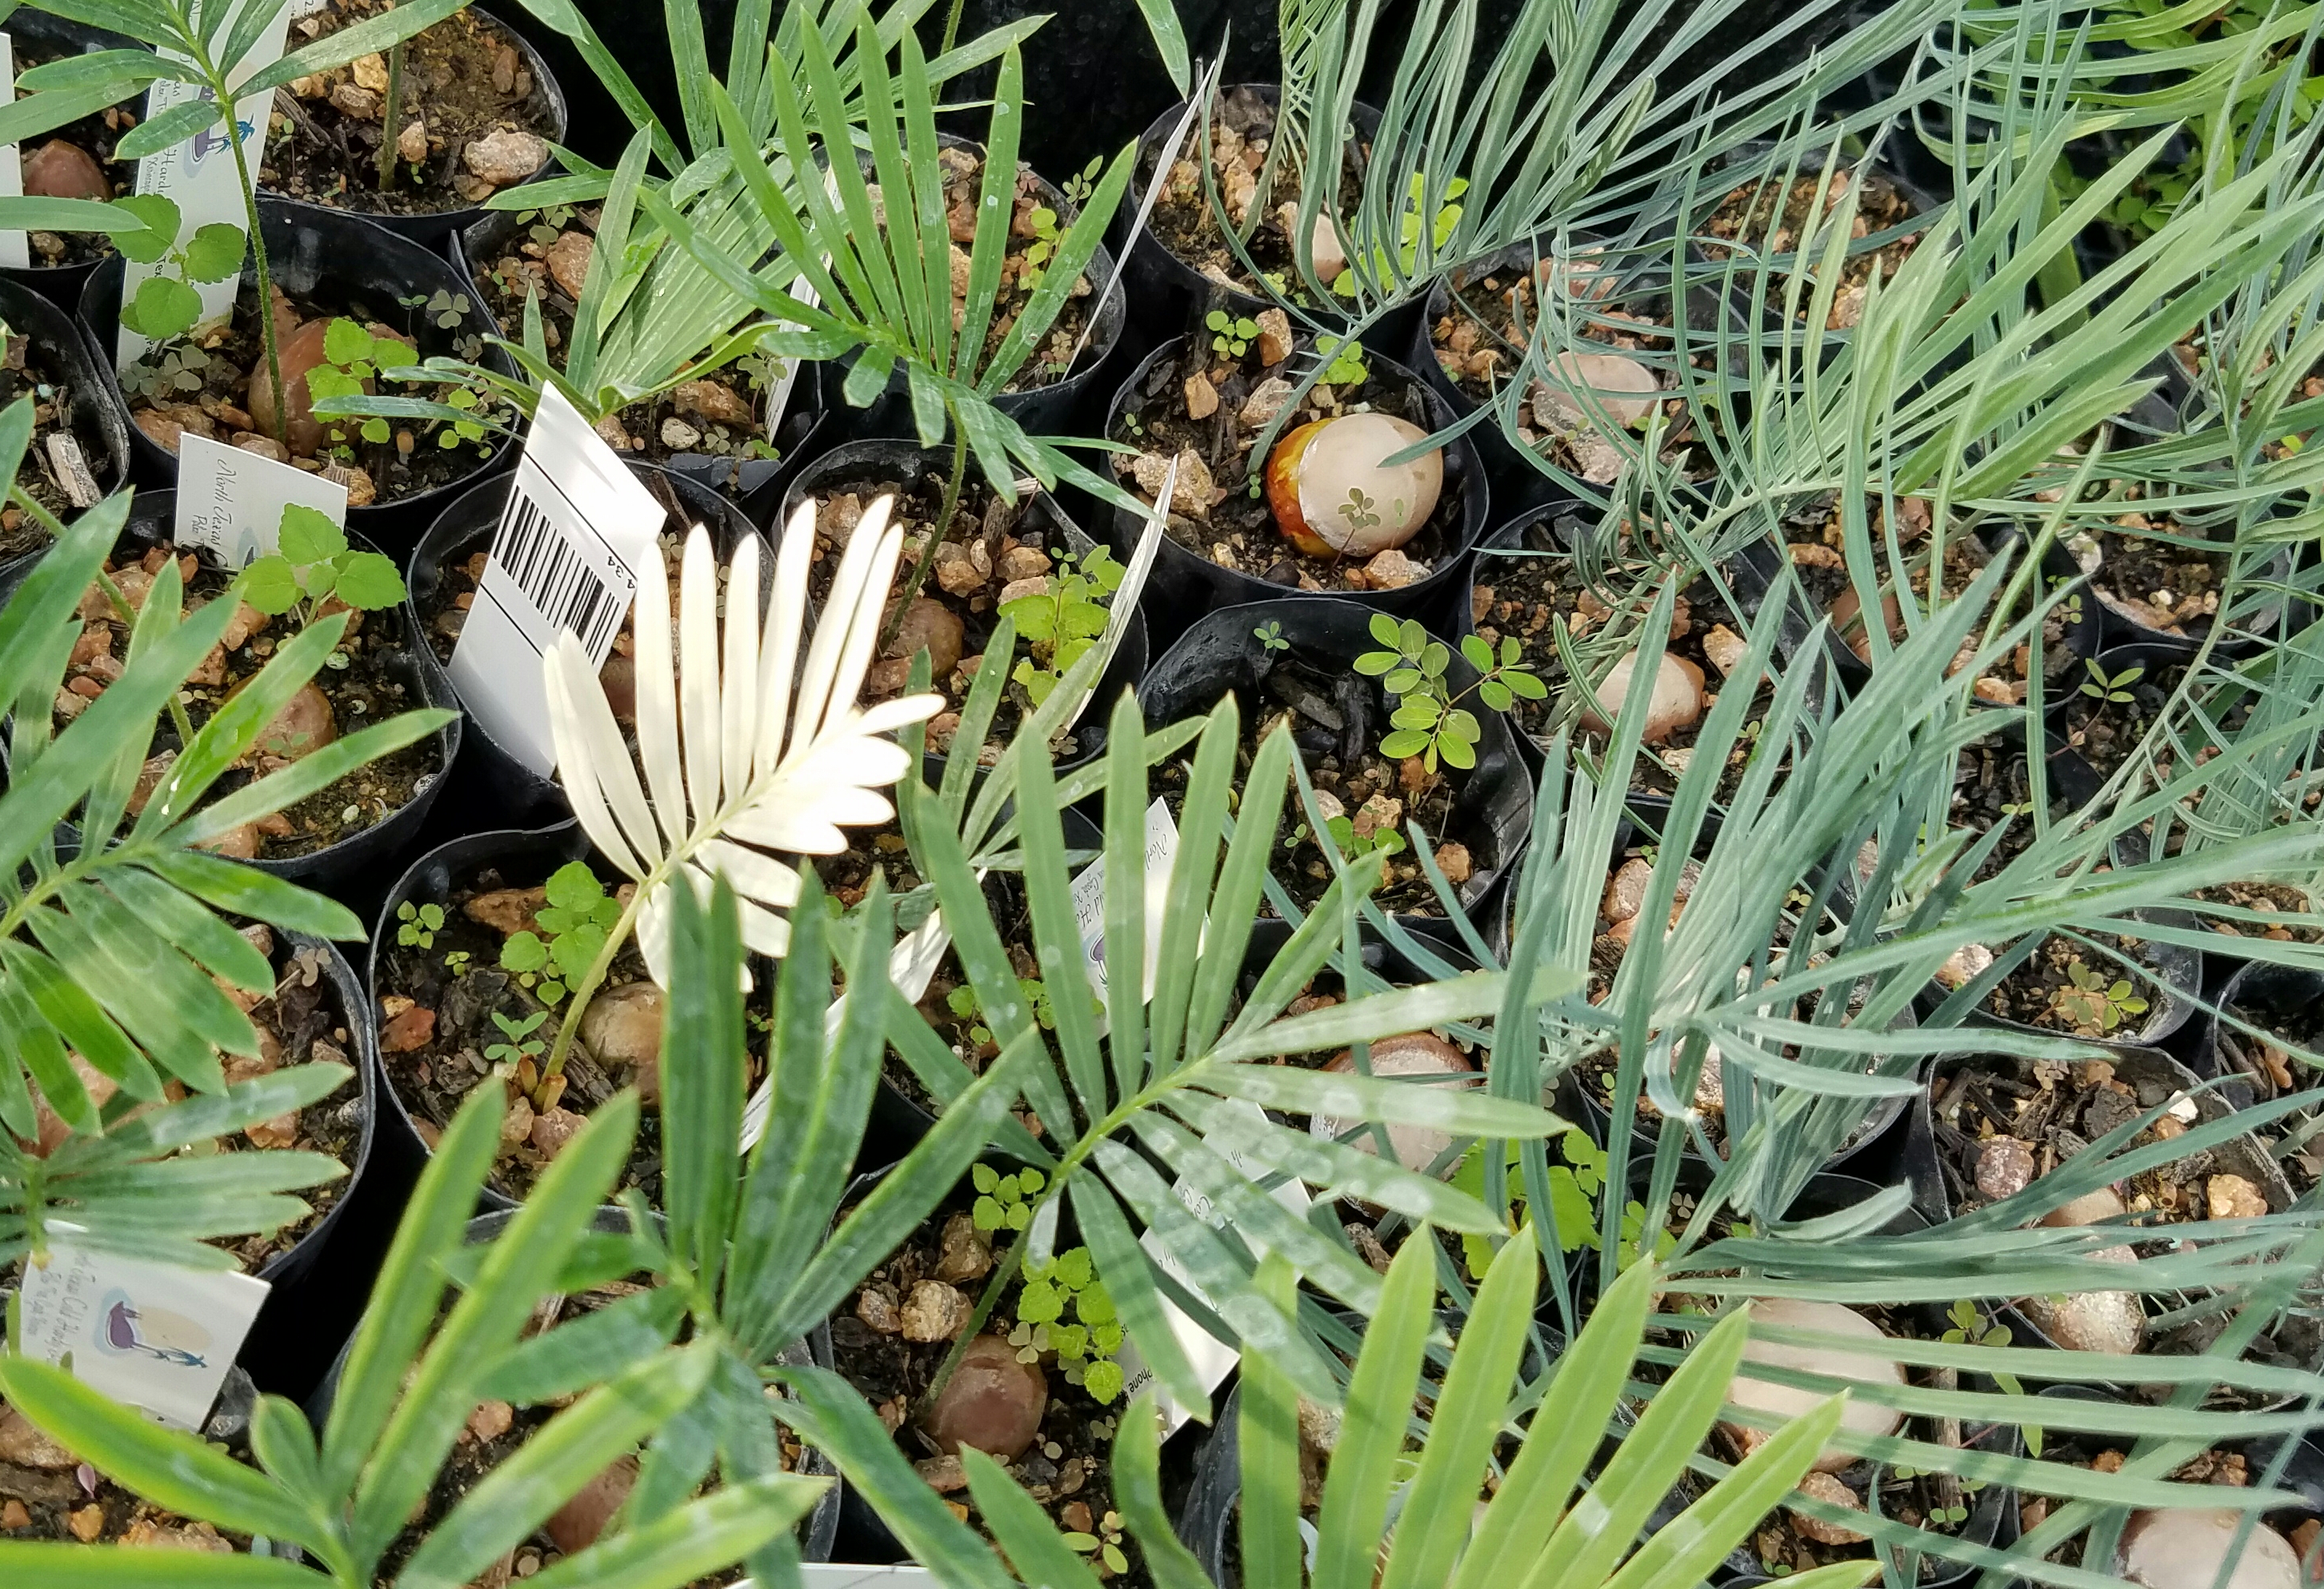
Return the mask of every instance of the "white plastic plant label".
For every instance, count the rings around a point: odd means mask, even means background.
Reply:
[[[189,433],[181,438],[173,537],[179,545],[208,548],[227,568],[239,568],[274,551],[283,508],[294,504],[319,511],[344,530],[347,513],[347,492],[344,485],[260,455]]]
[[[0,228],[0,268],[26,269],[30,263],[26,232],[19,228]],[[0,198],[22,197],[22,173],[17,144],[0,145]],[[0,106],[14,103],[14,69],[12,37],[0,31]]]
[[[25,1267],[21,1293],[23,1349],[28,1355],[53,1363],[66,1363],[80,1381],[161,1423],[189,1431],[201,1427],[272,1286],[238,1271],[203,1271],[80,1250],[61,1233],[75,1228],[54,1224],[48,1267]]]
[[[1159,1298],[1166,1318],[1204,1389],[1214,1390],[1236,1364],[1240,1355],[1233,1347],[1213,1337],[1166,1296]],[[1204,1295],[1155,1233],[1148,1232],[1140,1244],[1160,1267],[1199,1298]],[[1154,1376],[1132,1346],[1126,1343],[1118,1356],[1125,1375],[1125,1398],[1133,1398],[1154,1381]],[[1199,1219],[1217,1229],[1227,1223],[1208,1197],[1181,1178],[1173,1187],[1177,1196]],[[1269,1196],[1296,1217],[1305,1218],[1312,1200],[1305,1184],[1294,1178],[1273,1188]],[[1157,1387],[1157,1400],[1163,1416],[1165,1438],[1183,1426],[1193,1414]],[[1243,1155],[1210,1143],[1235,1169],[1255,1182],[1264,1181],[1266,1167],[1251,1163]],[[1263,1258],[1268,1250],[1263,1241],[1241,1232],[1254,1256]],[[1264,1113],[1256,1104],[1237,1100],[1228,1104],[1259,1118]]]
[[[249,223],[247,192],[234,152],[236,141],[242,145],[250,187],[254,189],[274,97],[272,91],[235,100],[232,142],[224,127],[213,125],[183,142],[140,160],[135,192],[166,197],[179,208],[178,242],[181,246],[205,225],[224,224],[245,231]],[[284,51],[290,18],[286,8],[277,25],[268,27],[234,69],[231,80],[241,81],[279,60]],[[239,282],[238,272],[219,282],[189,282],[202,301],[202,317],[196,329],[221,324],[231,315]],[[147,121],[178,106],[211,97],[207,89],[185,83],[160,79],[149,88],[143,120]],[[161,273],[176,273],[167,263],[143,264],[129,262],[123,281],[123,302],[131,302],[143,282]],[[149,345],[147,338],[124,326],[119,328],[115,349],[116,365],[124,368],[142,356]],[[231,12],[217,33],[224,38],[232,23]],[[234,11],[243,3],[263,4],[266,0],[235,0]]]
[[[561,394],[550,387],[543,391],[475,600],[454,651],[449,673],[464,704],[485,732],[545,778],[555,766],[541,660],[559,633],[570,629],[577,636],[594,666],[603,663],[632,603],[644,558],[658,556],[657,540],[665,514],[660,504]]]
[[[1178,833],[1165,799],[1157,798],[1145,813],[1145,922],[1142,997],[1150,1000],[1155,989],[1171,871],[1178,843]],[[1108,990],[1105,938],[1105,861],[1101,855],[1073,880],[1071,889],[1087,972],[1094,991],[1103,999]]]
[[[916,1589],[937,1584],[936,1575],[925,1567],[906,1564],[888,1566],[833,1563],[802,1563],[800,1570],[807,1589]],[[748,1589],[747,1584],[736,1589]]]

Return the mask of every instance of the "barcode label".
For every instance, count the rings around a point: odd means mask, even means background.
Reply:
[[[579,550],[558,531],[539,503],[519,491],[512,491],[509,509],[496,535],[491,556],[527,594],[554,630],[571,630],[595,656],[609,649],[627,603],[617,605],[605,582],[584,564]]]
[[[660,555],[656,541],[665,515],[659,502],[554,388],[544,391],[491,547],[487,566],[455,650],[450,675],[466,707],[490,738],[545,777],[555,768],[541,661],[561,632],[573,632],[595,666],[607,656],[632,605],[644,558]]]

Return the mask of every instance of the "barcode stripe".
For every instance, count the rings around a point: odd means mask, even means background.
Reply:
[[[490,554],[554,629],[571,629],[592,656],[602,655],[612,641],[625,605],[614,602],[610,591],[540,503],[519,488],[514,489]]]

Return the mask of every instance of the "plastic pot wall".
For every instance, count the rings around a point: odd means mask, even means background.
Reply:
[[[99,365],[69,313],[13,273],[0,282],[0,323],[30,338],[33,349],[59,369],[70,393],[71,430],[77,440],[89,432],[100,439],[100,449],[92,453],[84,448],[83,457],[102,494],[110,495],[128,482],[130,467],[130,426],[115,384]],[[17,582],[42,553],[36,550],[0,564],[0,582]],[[29,455],[23,467],[29,471],[42,468]]]
[[[438,291],[466,299],[481,316],[481,297],[465,273],[437,254],[364,218],[261,196],[260,209],[272,282],[288,293],[333,303],[359,300],[369,314],[413,339],[422,356],[452,356],[456,331],[438,327],[421,307],[406,307],[404,300],[424,300]],[[478,480],[513,463],[515,439],[504,436],[468,475],[434,488],[348,509],[347,524],[393,553],[405,550],[447,504]],[[127,411],[114,360],[125,265],[116,254],[92,272],[78,300],[78,325],[117,402]],[[131,422],[129,433],[135,474],[151,485],[174,486],[179,459]],[[477,362],[512,374],[504,355],[488,346]]]

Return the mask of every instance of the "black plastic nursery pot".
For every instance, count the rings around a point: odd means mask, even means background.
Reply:
[[[1026,383],[1044,348],[1035,348],[1008,390],[993,395],[992,404],[1030,436],[1039,438],[1082,435],[1097,419],[1105,373],[1127,324],[1127,272],[1088,319],[1068,370],[1038,384]],[[839,387],[854,363],[852,354],[831,365],[825,381],[848,440],[915,436],[917,432],[908,379],[901,368],[893,371],[880,394],[864,409],[847,405]],[[1054,212],[1059,235],[1069,228],[1080,209],[1059,189],[1019,161],[1019,193]],[[1101,242],[1084,270],[1085,295],[1072,300],[1082,304],[1106,288],[1114,276],[1115,253]],[[985,146],[970,139],[938,133],[941,151],[968,151],[982,166]],[[862,158],[865,179],[876,180],[868,154]],[[1063,314],[1044,342],[1062,336]]]
[[[1252,318],[1277,306],[1274,299],[1235,285],[1250,279],[1222,243],[1222,259],[1212,262],[1218,274],[1199,267],[1182,252],[1190,238],[1170,236],[1174,199],[1167,192],[1131,244],[1123,273],[1136,319],[1149,336],[1165,336],[1184,328],[1195,309],[1222,309],[1230,317]],[[1112,229],[1117,246],[1128,236],[1149,190],[1170,174],[1157,169],[1186,106],[1183,101],[1160,114],[1139,139],[1132,179],[1123,194]],[[1213,131],[1221,121],[1241,134],[1258,115],[1270,119],[1280,93],[1276,83],[1223,85],[1218,92]],[[1338,209],[1341,217],[1353,211],[1358,195],[1353,192],[1381,117],[1379,110],[1359,102],[1352,106],[1351,137],[1346,140]],[[1403,357],[1423,306],[1417,299],[1389,310],[1370,328],[1361,339],[1368,348]],[[1191,126],[1176,158],[1197,168],[1190,202],[1206,229],[1212,225],[1209,201],[1199,171],[1204,134],[1199,122]],[[1296,299],[1306,297],[1288,247],[1276,265]],[[1297,189],[1279,180],[1272,202],[1296,201]]]
[[[2205,1078],[2227,1077],[2221,1092],[2239,1106],[2279,1096],[2309,1085],[2307,1070],[2277,1046],[2287,1042],[2314,1050],[2324,1045],[2324,974],[2258,961],[2246,961],[2234,966],[2213,999],[2220,1008],[2277,1039],[2277,1045],[2235,1028],[2208,1011],[2200,1017],[2201,1035],[2187,1049],[2189,1068]]]
[[[0,275],[33,290],[70,315],[90,273],[113,253],[109,236],[101,233],[36,233],[28,237],[28,265],[0,270]],[[8,16],[5,30],[11,41],[15,75],[20,79],[33,68],[101,51],[145,48],[127,36],[26,6]],[[111,157],[115,143],[131,130],[134,120],[106,125],[105,111],[97,111],[39,137],[39,148],[23,147],[23,158],[34,158],[52,142],[62,141],[93,158],[115,195],[134,191],[137,171],[136,162],[114,162]],[[109,110],[142,119],[145,96],[141,88]]]
[[[1562,497],[1536,504],[1505,523],[1480,545],[1457,598],[1449,633],[1480,635],[1498,650],[1513,637],[1520,643],[1520,661],[1539,672],[1550,693],[1539,701],[1516,697],[1504,716],[1526,765],[1538,778],[1545,764],[1549,713],[1569,685],[1551,628],[1559,624],[1578,636],[1605,620],[1608,606],[1586,583],[1570,549],[1594,531],[1591,511]],[[1699,679],[1701,709],[1692,721],[1681,721],[1658,739],[1643,744],[1630,771],[1628,795],[1659,802],[1674,792],[1707,716],[1710,693],[1738,655],[1770,584],[1766,542],[1750,542],[1725,566],[1727,582],[1740,613],[1731,609],[1709,575],[1697,575],[1682,591],[1665,653]],[[1721,805],[1740,785],[1773,686],[1771,676],[1755,687],[1759,701],[1720,773],[1713,800]],[[1805,651],[1810,628],[1796,603],[1780,619],[1775,653],[1784,658]],[[1596,781],[1609,735],[1585,719],[1578,746],[1582,768]],[[1806,707],[1812,711],[1832,687],[1829,669],[1819,669],[1809,682]],[[1610,722],[1620,703],[1610,690],[1600,713]],[[1735,648],[1731,656],[1713,642]]]
[[[418,858],[386,896],[374,929],[366,972],[367,1009],[375,1025],[382,1133],[398,1152],[423,1160],[470,1089],[500,1084],[476,1048],[499,1043],[507,1029],[491,1018],[497,1012],[521,1027],[541,1004],[521,993],[527,980],[498,965],[507,922],[528,923],[538,902],[516,899],[568,862],[587,862],[607,896],[615,896],[627,881],[597,855],[576,821],[556,827],[479,833],[449,841]],[[483,1212],[513,1208],[523,1187],[579,1123],[543,1114],[523,1138],[511,1136],[478,1201]],[[582,1117],[636,1075],[612,1074],[591,1055],[586,1039],[574,1044],[565,1069],[565,1089],[553,1113]],[[635,1187],[658,1204],[661,1183],[659,1112],[648,1106],[617,1191]],[[560,1000],[529,1033],[543,1060],[570,1005]],[[626,985],[610,981],[595,996],[602,1002]],[[636,956],[634,936],[614,972]],[[520,1168],[528,1178],[521,1185],[511,1178]],[[475,913],[461,908],[482,898]]]
[[[840,1510],[840,1485],[830,1485],[801,1526],[799,1540],[803,1559],[811,1562],[828,1561]],[[315,1429],[326,1427],[346,1363],[348,1347],[341,1346],[318,1387],[301,1399],[303,1411]],[[830,1366],[828,1328],[819,1326],[811,1334],[794,1342],[777,1355],[776,1362],[784,1366]],[[498,1240],[514,1215],[514,1210],[496,1209],[475,1215],[466,1226],[465,1240],[475,1246]],[[628,1209],[608,1205],[598,1209],[592,1221],[592,1230],[603,1235],[629,1236],[635,1229]],[[802,1471],[809,1475],[836,1477],[836,1470],[819,1448],[802,1445]],[[661,1215],[651,1215],[656,1230],[661,1229]]]
[[[1230,692],[1237,697],[1245,742],[1287,707],[1310,775],[1325,792],[1374,745],[1388,722],[1389,706],[1378,683],[1353,672],[1357,657],[1381,648],[1368,629],[1370,614],[1350,603],[1300,596],[1237,606],[1213,613],[1197,623],[1155,663],[1137,696],[1149,729],[1208,713]],[[1451,790],[1449,813],[1435,785],[1418,799],[1423,827],[1440,853],[1455,845],[1464,851],[1469,872],[1454,891],[1465,911],[1489,936],[1499,923],[1497,912],[1479,919],[1497,880],[1515,864],[1530,836],[1534,787],[1500,715],[1480,712],[1474,768],[1464,772],[1446,766],[1440,775]],[[1401,891],[1417,909],[1412,919],[1434,919],[1433,895],[1412,857],[1391,857],[1388,889]],[[1444,676],[1456,693],[1472,687],[1477,676],[1455,649]],[[1333,681],[1326,695],[1295,679],[1284,661]],[[1306,822],[1295,789],[1286,795],[1285,826]],[[1360,799],[1345,810],[1353,818],[1365,803]],[[1272,650],[1261,629],[1283,647]]]
[[[439,796],[460,750],[462,724],[455,720],[392,757],[412,757],[410,790],[401,804],[344,836],[298,853],[265,854],[267,842],[297,836],[270,835],[256,827],[238,831],[251,855],[235,846],[220,850],[261,870],[328,892],[408,848]],[[423,664],[425,647],[415,644],[403,609],[392,608],[361,614],[363,629],[392,624],[404,626],[399,642],[379,656],[377,697],[392,710],[364,714],[375,721],[408,709],[457,707],[456,701]],[[173,532],[175,494],[161,491],[139,493],[115,553],[116,559],[168,540]],[[337,799],[351,798],[343,781],[292,808],[313,818]],[[32,568],[30,560],[0,576],[0,602],[5,602]],[[80,836],[70,825],[59,826],[60,849],[77,850]],[[285,632],[272,626],[251,636],[253,642],[270,645]],[[361,534],[350,531],[349,542],[357,550],[375,550]],[[226,577],[205,553],[199,555],[203,572]],[[374,697],[368,693],[349,697],[350,707],[365,707]],[[349,775],[360,794],[366,770]],[[365,725],[358,720],[339,722],[340,730]],[[0,740],[0,766],[5,766],[5,743]],[[320,679],[346,670],[320,672]]]
[[[2073,1065],[2045,1081],[2036,1061],[1988,1054],[1950,1054],[1936,1059],[1924,1099],[1914,1106],[1925,1115],[1945,1217],[1989,1202],[2113,1129],[2163,1104],[2172,1104],[2182,1126],[2228,1118],[2236,1103],[2160,1049],[2126,1046],[2111,1049],[2098,1067]],[[2140,1224],[2122,1229],[2129,1245],[2199,1239],[2209,1210],[2255,1196],[2271,1214],[2292,1208],[2296,1195],[2276,1159],[2255,1136],[2245,1133],[2212,1147],[2181,1175],[2169,1164],[2117,1183],[2116,1195]],[[2255,1358],[2311,1367],[2324,1359],[2324,1330],[2314,1320],[2292,1313],[2251,1350]],[[2015,1298],[2001,1308],[2019,1343],[2127,1353],[2126,1344],[2098,1344],[2111,1334],[2094,1322],[2089,1341],[2061,1342],[2050,1319],[2036,1323],[2027,1298]],[[2144,1339],[2136,1351],[2184,1355],[2206,1350],[2226,1321],[2213,1316]],[[2126,1356],[2121,1384],[2136,1388],[2135,1359]],[[2158,1312],[2170,1305],[2159,1299],[2145,1306]],[[2006,1138],[2024,1149],[1994,1146]]]
[[[427,642],[416,648],[420,666],[448,705],[463,707],[470,760],[461,771],[462,798],[475,827],[535,825],[566,820],[570,808],[555,778],[543,777],[466,712],[447,669],[464,610],[457,597],[474,591],[462,566],[488,550],[514,484],[504,476],[477,483],[449,503],[412,550],[405,571],[407,623]],[[664,534],[697,521],[710,531],[722,565],[729,561],[743,539],[759,531],[733,502],[696,480],[633,460],[628,467],[660,499],[669,513]],[[774,559],[763,547],[761,557],[762,591],[771,586]]]
[[[115,385],[95,359],[68,312],[19,279],[0,279],[0,321],[11,335],[8,366],[0,370],[9,402],[28,394],[35,399],[35,430],[16,483],[60,519],[69,520],[126,484],[130,471],[129,425]],[[27,513],[13,507],[6,511],[14,527],[0,524],[0,582],[18,577],[17,564],[37,560],[49,539]]]
[[[2102,782],[2139,750],[2173,690],[2184,677],[2190,654],[2176,646],[2149,641],[2111,643],[2096,652],[2048,704],[2045,714],[2048,729],[2088,771],[2090,782]]]
[[[1191,421],[1181,374],[1203,361],[1183,336],[1164,343],[1147,356],[1115,393],[1105,435],[1144,454],[1135,470],[1116,457],[1116,476],[1149,501],[1161,485],[1152,462],[1182,457],[1181,476],[1148,585],[1147,603],[1159,638],[1171,640],[1198,615],[1221,608],[1299,594],[1318,595],[1397,615],[1433,619],[1460,588],[1471,551],[1489,522],[1490,498],[1483,464],[1470,433],[1457,437],[1442,449],[1442,483],[1428,519],[1395,551],[1426,572],[1402,584],[1373,586],[1361,553],[1327,561],[1300,554],[1285,537],[1259,488],[1266,460],[1252,463],[1225,417],[1251,404],[1277,412],[1313,346],[1297,338],[1288,358],[1263,366],[1264,343],[1253,342],[1216,391],[1214,423]],[[1455,420],[1442,394],[1386,355],[1364,354],[1365,381],[1346,388],[1353,402],[1401,418],[1426,435],[1442,431]],[[1110,534],[1118,557],[1129,560],[1144,532],[1148,514],[1116,505]],[[1180,511],[1190,486],[1202,489],[1182,456],[1198,442],[1212,499],[1194,513]],[[1264,427],[1239,420],[1254,442]]]
[[[1053,568],[1063,555],[1084,560],[1099,545],[1047,490],[1022,493],[1014,518],[995,494],[980,485],[986,503],[983,532],[952,543],[964,554],[952,564],[940,563],[923,582],[918,601],[936,603],[958,621],[957,663],[940,670],[932,682],[948,698],[948,708],[930,726],[931,786],[938,782],[951,741],[945,719],[955,720],[969,690],[969,661],[982,660],[1000,616],[1001,597],[1014,582],[1006,577],[1007,540],[1041,551]],[[815,503],[819,536],[832,502],[850,496],[864,510],[880,495],[907,494],[919,503],[913,522],[933,525],[951,463],[950,450],[904,440],[876,439],[843,443],[800,470],[786,491],[777,524],[785,528],[802,505]],[[1064,774],[1102,753],[1112,703],[1144,679],[1148,664],[1148,628],[1143,603],[1128,619],[1120,642],[1066,743],[1053,744],[1055,771]],[[901,653],[913,631],[902,628],[867,678],[867,697],[900,693],[912,656]],[[1009,742],[1028,705],[1017,686],[1007,685],[986,750]],[[811,586],[819,598],[844,546],[844,536],[835,533]],[[907,577],[916,561],[908,539],[897,577]],[[959,593],[945,583],[955,565],[964,567]],[[976,513],[965,491],[955,514]],[[971,555],[983,556],[991,571],[980,573]],[[928,645],[935,664],[942,635]],[[1022,642],[1016,656],[1030,660]]]
[[[406,42],[406,79],[401,119],[407,126],[429,108],[426,98],[412,96],[413,73],[438,73],[461,81],[488,80],[503,99],[503,115],[495,119],[519,124],[551,146],[567,143],[568,113],[565,94],[554,74],[524,34],[478,5],[463,8],[473,25],[456,14]],[[431,250],[445,250],[447,240],[486,214],[481,203],[453,191],[444,208],[390,207],[372,187],[358,189],[355,202],[329,202],[288,191],[276,178],[282,153],[271,149],[260,174],[261,190],[302,215],[356,216]],[[475,26],[484,49],[514,51],[509,62],[434,59],[437,30]],[[339,143],[329,129],[316,127],[296,91],[288,88],[277,102],[277,126],[289,120],[293,139],[305,134],[320,143]],[[462,144],[447,143],[439,134],[422,165],[447,185],[469,173]],[[314,97],[326,104],[330,87],[352,84],[346,71],[318,74],[324,88]],[[540,161],[516,188],[546,176],[554,157],[545,147]],[[374,155],[348,156],[338,144],[346,162],[370,167]],[[500,65],[511,67],[510,87],[501,88]],[[399,160],[397,170],[408,185],[412,166]],[[305,42],[295,22],[290,47]],[[286,115],[285,99],[296,107]]]
[[[296,209],[285,201],[261,195],[259,206],[272,284],[322,312],[383,325],[411,340],[422,356],[455,356],[461,342],[480,329],[467,316],[447,328],[426,305],[437,293],[475,308],[480,300],[467,276],[442,257],[364,218],[310,207]],[[114,393],[130,414],[130,442],[137,477],[156,485],[175,485],[178,457],[148,432],[139,416],[165,434],[175,420],[153,409],[129,406],[115,362],[124,265],[116,255],[93,271],[78,301],[78,325]],[[392,551],[401,551],[451,501],[478,479],[513,462],[514,437],[504,432],[480,457],[463,444],[474,465],[437,485],[414,477],[409,493],[392,495],[396,480],[374,480],[375,500],[348,508],[348,525]],[[182,417],[200,420],[228,442],[242,428],[194,404],[180,404]],[[497,349],[484,348],[476,361],[506,373],[513,368]],[[254,273],[246,267],[242,291],[254,294]],[[414,458],[438,448],[431,435]]]
[[[2106,1049],[2159,1046],[2187,1023],[2196,1010],[2193,995],[2201,989],[2201,954],[2178,945],[2138,938],[2134,956],[2145,967],[2144,978],[2126,978],[2121,964],[2109,956],[2094,954],[2083,964],[2080,946],[2061,937],[2036,947],[2013,977],[2034,965],[2046,964],[2062,978],[2055,993],[2073,985],[2072,965],[2082,962],[2084,974],[2098,975],[2109,989],[2116,980],[2134,981],[2133,996],[2146,1000],[2145,1011],[2126,1010],[2108,1002],[2115,1025],[2104,1027],[2108,1017],[2091,1009],[2089,1015],[2102,1025],[2098,1033],[2084,1032],[2079,1025],[2048,1025],[2020,1021],[1997,1013],[1992,1005],[2000,990],[1991,990],[1962,1023],[1971,1029],[1981,1026],[2066,1037]],[[1934,984],[1919,998],[1925,1014],[1945,992]],[[2172,926],[2191,927],[2194,919],[2174,912],[2168,919]],[[2061,1001],[2068,1016],[2079,1004],[2070,996]]]

